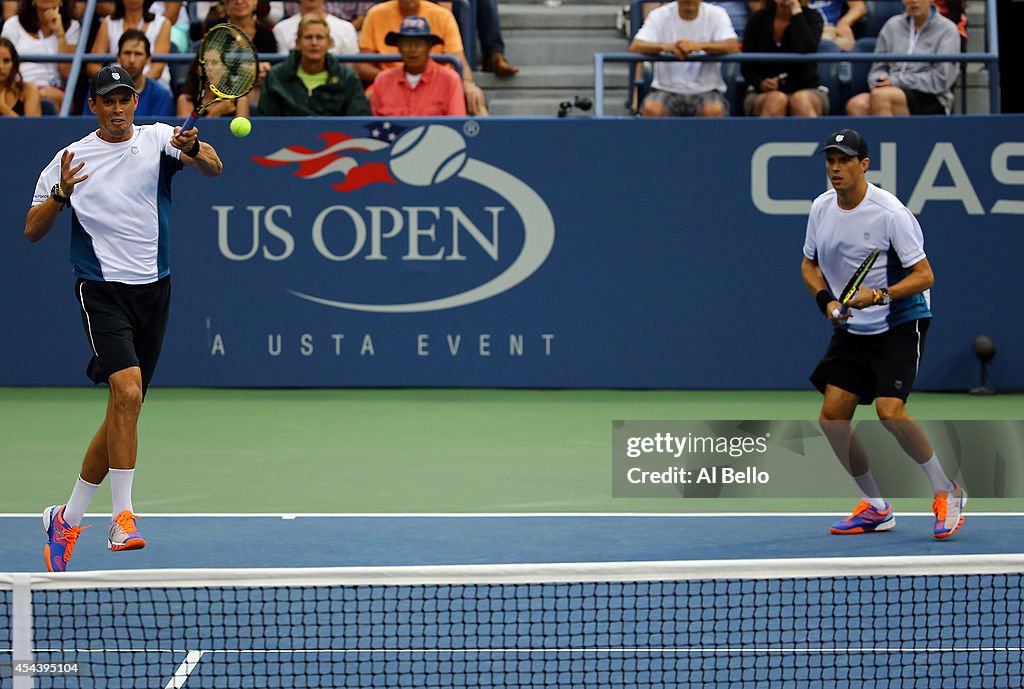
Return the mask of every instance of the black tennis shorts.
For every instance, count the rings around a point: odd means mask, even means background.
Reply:
[[[854,335],[843,329],[836,329],[824,357],[810,376],[811,381],[820,392],[824,393],[826,385],[830,384],[860,396],[859,404],[871,404],[876,397],[892,397],[906,400],[912,389],[924,348],[926,335],[931,319],[927,318],[898,325],[886,332],[874,335]]]
[[[93,355],[88,364],[86,374],[96,384],[106,383],[111,375],[127,368],[138,366],[141,370],[144,396],[149,386],[161,351],[169,313],[171,289],[170,275],[155,282],[143,285],[92,281],[79,279],[76,285],[76,297],[79,302],[83,324]]]

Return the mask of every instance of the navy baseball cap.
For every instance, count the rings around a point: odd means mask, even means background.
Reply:
[[[847,155],[862,158],[868,158],[868,145],[866,141],[857,131],[850,129],[843,129],[832,134],[819,150],[819,153],[823,153],[831,149],[837,150]]]
[[[386,34],[385,39],[385,43],[390,46],[397,46],[400,37],[422,38],[426,38],[433,44],[441,44],[445,41],[439,36],[432,33],[428,21],[424,18],[420,16],[408,16],[403,19],[398,32],[393,31]]]
[[[105,95],[118,88],[126,88],[137,94],[132,77],[122,67],[114,65],[104,67],[97,73],[93,79],[94,84],[93,91],[94,95],[100,96]]]

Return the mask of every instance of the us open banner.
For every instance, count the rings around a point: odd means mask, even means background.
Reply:
[[[215,145],[226,165],[223,176],[210,180],[185,170],[174,179],[170,245],[174,295],[170,328],[156,385],[273,386],[439,386],[722,388],[807,388],[807,375],[826,346],[830,331],[801,283],[799,263],[809,202],[827,186],[818,145],[836,127],[859,127],[872,146],[871,179],[898,195],[920,217],[937,282],[932,294],[935,315],[919,380],[922,389],[965,389],[977,384],[978,366],[970,347],[976,334],[990,335],[999,351],[990,372],[1002,389],[1024,387],[1024,325],[1012,316],[1024,239],[1024,117],[987,117],[793,121],[504,120],[256,119],[250,138],[231,138],[225,121],[202,122],[200,136]],[[7,227],[0,240],[8,334],[0,343],[0,384],[83,384],[88,348],[81,326],[68,264],[68,211],[48,237],[32,246],[20,235],[37,174],[58,149],[94,128],[92,119],[32,120],[0,123],[5,146],[0,192]]]

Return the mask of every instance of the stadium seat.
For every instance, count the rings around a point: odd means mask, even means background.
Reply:
[[[748,85],[742,74],[740,63],[734,62],[722,62],[722,75],[726,85],[726,99],[730,106],[732,116],[741,116],[745,115],[743,104],[746,96]]]
[[[58,115],[57,109],[53,102],[46,99],[41,99],[41,116],[54,116]]]
[[[890,17],[904,12],[904,7],[902,3],[897,0],[868,0],[866,5],[867,7],[867,16],[862,20],[865,24],[864,33],[864,38],[875,38],[885,23]]]
[[[867,79],[872,63],[868,62],[854,62],[852,70],[852,79],[849,97],[869,90]],[[853,53],[873,53],[875,50],[876,38],[872,37],[857,39],[854,45]]]
[[[823,61],[818,63],[818,72],[820,84],[829,88],[830,114],[842,114],[846,100],[852,95],[852,66],[850,62],[835,62]],[[841,52],[839,48],[832,40],[821,40],[817,53],[824,53],[835,54]]]
[[[172,93],[175,98],[180,94],[185,82],[190,66],[189,62],[171,62],[166,64],[169,72]],[[172,42],[171,44],[170,53],[175,54],[181,54],[181,52],[176,44]],[[190,52],[194,52],[194,46]]]

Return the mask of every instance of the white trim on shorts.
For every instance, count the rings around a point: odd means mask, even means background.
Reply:
[[[81,307],[86,319],[86,327],[89,337],[90,343],[94,356],[99,357],[98,351],[95,346],[94,340],[91,328],[91,319],[84,302],[84,286],[85,282],[84,281],[79,284],[79,295]]]
[[[917,338],[915,369],[915,384],[919,371],[919,366],[921,359],[921,338],[920,325],[921,319],[919,318],[914,321],[915,325],[915,331]]]

